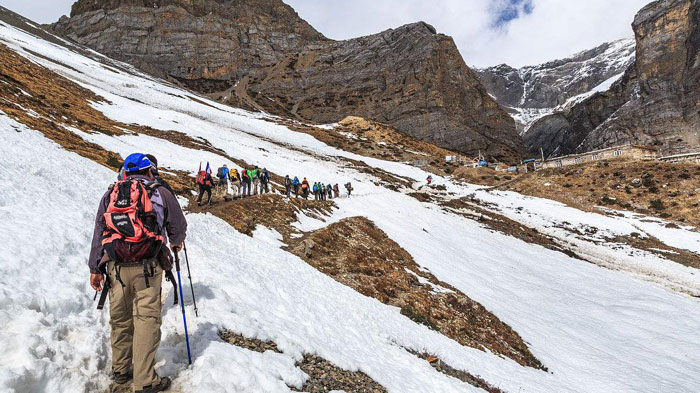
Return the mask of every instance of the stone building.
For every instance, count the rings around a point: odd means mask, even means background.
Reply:
[[[632,160],[652,160],[657,158],[657,153],[656,149],[650,147],[638,145],[624,145],[577,154],[568,155],[554,158],[545,161],[542,166],[544,168],[555,168],[565,166],[611,159]]]

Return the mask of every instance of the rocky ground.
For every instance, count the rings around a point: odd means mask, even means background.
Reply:
[[[480,388],[489,393],[504,393],[502,390],[491,385],[480,377],[452,367],[441,359],[435,356],[425,353],[420,353],[409,350],[413,354],[429,362],[431,366],[442,373],[468,383],[476,387]]]
[[[314,393],[321,393],[333,391],[341,391],[363,393],[382,393],[387,392],[385,388],[360,371],[350,371],[343,369],[316,355],[304,354],[303,360],[297,363],[298,367],[302,369],[309,377],[301,389],[291,387],[292,391],[300,391]],[[219,331],[220,338],[227,342],[245,349],[258,352],[272,351],[281,352],[274,342],[268,342],[257,339],[251,339],[227,330]]]
[[[512,176],[515,180],[496,187],[500,189],[511,190],[529,195],[558,200],[569,205],[587,210],[600,210],[599,207],[631,211],[692,225],[700,227],[700,204],[697,199],[700,192],[700,166],[693,163],[671,163],[652,161],[617,161],[611,160],[588,165],[583,164],[569,167],[547,169],[527,174]]]

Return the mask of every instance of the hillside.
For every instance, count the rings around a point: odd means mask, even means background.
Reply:
[[[0,275],[4,288],[0,308],[0,348],[0,390],[61,392],[126,391],[130,388],[109,386],[108,313],[95,310],[86,263],[97,201],[116,178],[121,159],[137,150],[156,155],[164,175],[174,186],[189,223],[187,245],[199,315],[195,318],[189,292],[185,298],[194,363],[188,367],[184,353],[182,314],[173,304],[169,285],[164,286],[162,341],[157,358],[158,372],[174,379],[173,391],[321,392],[330,388],[350,392],[468,392],[693,391],[700,381],[700,303],[700,279],[694,266],[669,257],[670,251],[696,257],[700,251],[700,236],[694,229],[644,215],[603,214],[546,199],[464,183],[427,158],[435,184],[426,187],[427,171],[406,162],[418,157],[439,157],[443,149],[399,135],[385,125],[352,118],[341,123],[318,126],[230,107],[48,34],[30,22],[0,8],[0,157],[0,183],[8,185],[0,196]],[[253,163],[272,171],[274,193],[199,207],[193,201],[193,177],[200,162],[239,168]],[[353,182],[353,195],[326,201],[288,199],[279,192],[281,177],[288,174],[331,183]]]
[[[421,22],[410,24],[372,35],[343,41],[333,41],[325,38],[299,17],[293,9],[279,0],[198,1],[174,0],[151,2],[124,0],[80,0],[74,4],[71,14],[52,25],[52,31],[113,58],[127,62],[157,77],[165,78],[224,103],[245,109],[262,111],[307,122],[332,123],[351,115],[386,123],[407,134],[445,148],[473,155],[479,152],[507,162],[516,162],[522,158],[523,146],[512,120],[487,93],[472,70],[467,67],[451,37],[437,33],[433,27]]]

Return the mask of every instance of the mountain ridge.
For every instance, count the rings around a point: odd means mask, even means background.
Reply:
[[[624,38],[599,45],[594,48],[578,52],[565,58],[552,60],[541,64],[516,68],[503,64],[476,70],[483,85],[501,106],[505,108],[518,123],[520,132],[524,134],[537,119],[569,107],[599,90],[607,90],[613,80],[618,79],[634,59],[634,38]]]
[[[184,0],[151,1],[127,0],[81,0],[74,4],[70,17],[62,18],[52,26],[53,31],[111,57],[128,62],[149,73],[169,79],[189,88],[235,106],[320,123],[337,122],[350,114],[389,124],[407,134],[452,150],[475,155],[480,151],[492,158],[513,162],[522,158],[524,149],[512,120],[483,89],[475,74],[465,63],[451,38],[438,32],[423,21],[363,37],[341,41],[329,40],[300,18],[293,9],[279,0],[224,2],[220,0],[205,0],[194,5]]]
[[[659,0],[651,3],[638,12],[632,25],[636,39],[636,58],[622,77],[607,90],[595,94],[569,109],[540,119],[525,136],[525,142],[531,150],[537,141],[541,142],[546,155],[560,155],[583,152],[623,144],[641,144],[655,147],[663,155],[691,152],[700,148],[700,114],[697,109],[700,98],[700,86],[698,79],[700,68],[698,60],[700,49],[700,26],[698,19],[700,4],[687,0]]]

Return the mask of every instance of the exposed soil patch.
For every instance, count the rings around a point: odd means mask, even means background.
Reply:
[[[415,351],[406,349],[407,351],[424,360],[428,361],[433,368],[442,373],[455,378],[491,393],[504,393],[502,390],[491,385],[482,378],[469,373],[465,371],[454,368],[437,357],[426,353],[419,353]]]
[[[472,300],[452,286],[438,279],[418,266],[409,254],[370,221],[362,216],[342,220],[319,230],[308,233],[301,237],[291,239],[288,249],[325,274],[367,296],[373,297],[384,303],[399,307],[404,316],[438,331],[464,345],[483,350],[487,349],[497,354],[509,357],[522,365],[542,369],[546,369],[532,354],[517,333],[478,303]]]
[[[498,188],[519,192],[524,194],[556,200],[579,209],[601,211],[595,206],[604,206],[615,209],[631,211],[651,216],[688,223],[700,227],[700,165],[689,163],[671,163],[652,161],[620,161],[610,160],[592,164],[546,169],[522,175],[516,181]]]
[[[438,201],[437,203],[446,208],[451,212],[477,221],[485,225],[494,230],[519,239],[531,244],[538,244],[552,250],[559,251],[567,255],[578,259],[585,260],[570,250],[561,246],[551,237],[540,232],[536,229],[525,226],[513,220],[489,210],[480,205],[482,201],[468,197],[462,197],[464,198],[452,199],[445,201]]]
[[[43,67],[37,65],[12,51],[4,45],[0,45],[0,110],[13,119],[31,128],[39,131],[68,150],[106,166],[115,169],[121,164],[121,158],[114,153],[108,152],[96,144],[87,142],[74,133],[67,130],[63,126],[70,126],[86,132],[100,132],[111,135],[123,134],[116,124],[91,107],[88,102],[98,102],[105,101],[93,93]]]
[[[228,202],[218,201],[209,206],[198,207],[194,198],[190,197],[189,211],[196,213],[208,212],[224,220],[240,232],[251,236],[257,225],[262,225],[277,231],[282,235],[285,242],[290,240],[292,235],[300,232],[291,225],[299,220],[297,214],[301,213],[322,220],[326,216],[330,215],[335,203],[331,201],[321,201],[298,199],[293,198],[289,199],[279,194],[263,194],[243,198]]]
[[[386,389],[361,371],[351,371],[345,370],[322,358],[314,355],[304,354],[303,360],[295,364],[310,377],[301,389],[291,388],[291,390],[315,393],[323,393],[335,390],[357,393],[384,393]],[[274,342],[267,342],[257,339],[251,339],[224,329],[218,333],[223,340],[239,347],[258,352],[264,352],[268,350],[281,353],[277,346]]]
[[[635,248],[659,255],[664,258],[689,267],[700,269],[700,257],[699,255],[687,250],[671,247],[662,242],[656,238],[649,236],[643,239],[636,236],[619,236],[607,240],[611,242],[627,244]]]

